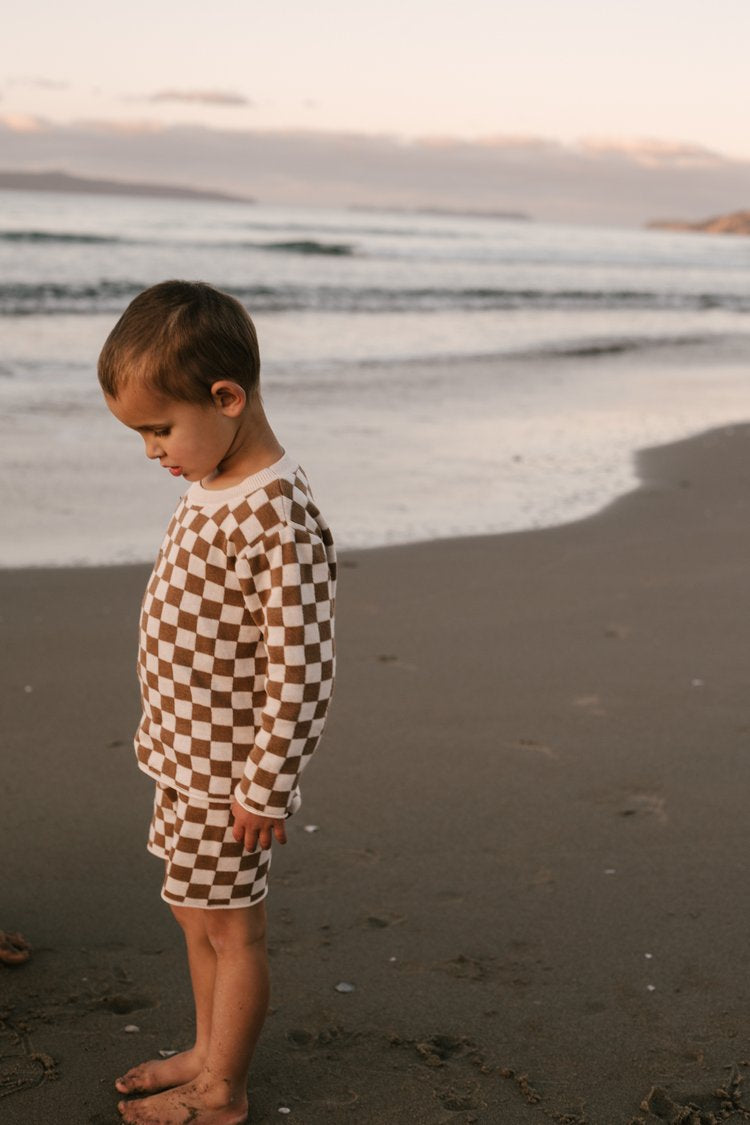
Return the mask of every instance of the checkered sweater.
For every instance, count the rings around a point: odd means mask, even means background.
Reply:
[[[231,489],[209,490],[192,483],[175,510],[147,587],[142,605],[138,670],[144,712],[134,740],[140,768],[159,782],[201,801],[229,803],[234,796],[245,809],[270,817],[288,816],[300,806],[298,778],[321,736],[333,688],[336,561],[332,533],[315,505],[306,474],[286,453],[280,460]]]

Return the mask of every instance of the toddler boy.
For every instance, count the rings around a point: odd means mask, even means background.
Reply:
[[[336,563],[332,534],[314,502],[305,472],[279,443],[266,418],[260,394],[258,346],[253,322],[238,301],[201,282],[165,281],[135,297],[108,337],[98,361],[99,380],[112,415],[144,438],[146,456],[189,483],[170,522],[145,593],[141,612],[138,669],[144,711],[134,740],[139,767],[157,783],[148,849],[166,862],[162,894],[184,932],[195,1004],[196,1043],[186,1052],[137,1066],[115,1082],[118,1092],[139,1097],[118,1104],[123,1119],[153,1125],[237,1125],[247,1120],[247,1080],[250,1061],[267,1011],[269,990],[264,908],[272,842],[286,843],[285,819],[300,807],[298,779],[321,736],[333,688]]]

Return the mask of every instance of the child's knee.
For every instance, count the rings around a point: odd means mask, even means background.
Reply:
[[[207,937],[217,955],[229,951],[250,946],[256,946],[264,943],[266,932],[266,920],[265,903],[262,901],[256,905],[246,908],[236,909],[206,910],[202,912],[204,917]]]

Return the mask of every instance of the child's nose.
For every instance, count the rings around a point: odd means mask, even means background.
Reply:
[[[159,442],[153,438],[146,437],[145,442],[146,449],[145,450],[147,458],[152,459],[159,459],[163,454],[163,450]]]

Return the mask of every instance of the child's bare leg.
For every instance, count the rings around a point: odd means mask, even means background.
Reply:
[[[152,1093],[183,1084],[194,1078],[201,1072],[207,1056],[210,1037],[216,957],[206,931],[205,912],[200,909],[171,906],[172,911],[184,934],[187,950],[195,1007],[196,1042],[193,1047],[167,1059],[150,1060],[132,1069],[116,1081],[115,1086],[121,1094]]]
[[[250,1063],[267,1011],[269,995],[269,982],[265,935],[265,908],[262,902],[248,909],[203,910],[207,935],[216,956],[210,1038],[206,1059],[200,1072],[192,1081],[157,1095],[129,1103],[120,1102],[119,1110],[126,1121],[151,1125],[242,1125],[247,1116],[247,1079]]]

